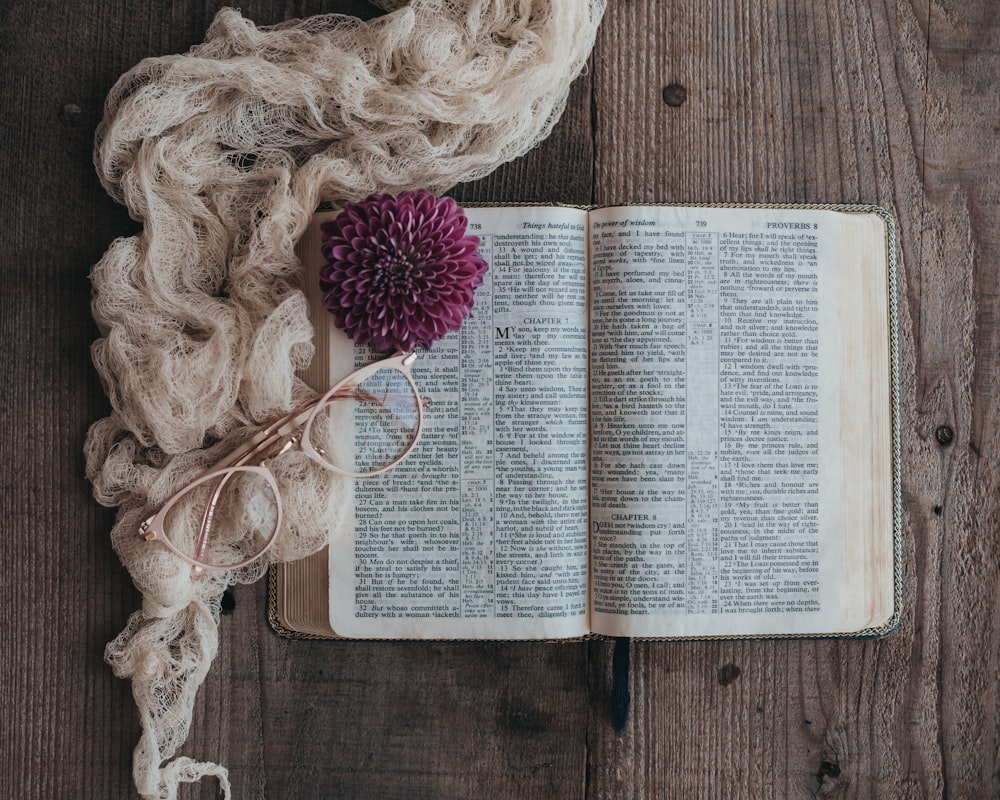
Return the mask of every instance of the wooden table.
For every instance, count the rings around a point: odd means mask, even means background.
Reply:
[[[543,146],[478,183],[456,188],[459,200],[575,202],[860,201],[883,204],[899,221],[905,579],[905,610],[899,631],[883,641],[757,641],[632,644],[632,710],[624,732],[616,733],[609,719],[612,643],[298,643],[276,637],[267,627],[265,584],[239,587],[183,753],[228,764],[238,798],[782,798],[786,797],[981,798],[1000,796],[1000,626],[995,619],[1000,581],[1000,391],[1000,8],[994,0],[611,0],[588,73],[574,84],[566,116]],[[104,195],[91,164],[92,136],[112,81],[143,57],[183,51],[201,39],[219,4],[188,2],[7,2],[0,17],[0,208],[3,215],[0,372],[3,376],[0,620],[0,798],[133,797],[129,765],[140,727],[128,684],[113,677],[101,655],[140,600],[108,543],[113,515],[91,501],[81,447],[88,426],[109,409],[88,355],[97,331],[90,317],[88,271],[114,237],[136,231],[125,212]],[[364,2],[247,0],[242,13],[262,24],[334,9],[374,14]],[[186,796],[215,796],[209,780]]]

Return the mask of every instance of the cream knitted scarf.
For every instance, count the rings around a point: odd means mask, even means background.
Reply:
[[[101,332],[92,356],[112,405],[112,415],[93,424],[86,443],[87,469],[99,502],[119,509],[111,540],[143,597],[143,604],[105,653],[117,676],[131,679],[143,729],[132,769],[139,792],[146,798],[175,798],[179,783],[217,775],[227,797],[231,794],[225,767],[184,757],[170,760],[187,737],[195,695],[217,650],[219,599],[226,585],[258,579],[267,564],[193,580],[186,564],[137,536],[139,522],[186,482],[231,451],[257,424],[290,407],[306,391],[293,374],[312,358],[311,334],[294,247],[319,202],[358,200],[373,191],[438,190],[479,177],[528,150],[547,135],[565,107],[569,85],[589,56],[605,0],[381,0],[390,13],[369,23],[333,14],[261,29],[229,8],[218,13],[203,43],[185,54],[146,59],[122,77],[110,93],[96,138],[95,164],[103,185],[144,227],[139,235],[114,241],[93,271],[93,313]],[[338,517],[343,487],[308,462],[290,455],[273,464],[285,500],[286,518],[276,559],[297,559],[322,547]]]

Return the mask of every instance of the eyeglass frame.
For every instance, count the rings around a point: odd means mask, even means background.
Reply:
[[[206,571],[220,572],[242,568],[258,560],[272,548],[281,531],[282,501],[276,478],[267,465],[268,461],[285,453],[297,446],[305,455],[328,471],[348,477],[372,477],[383,473],[397,465],[409,455],[419,440],[422,432],[424,407],[428,400],[421,396],[412,375],[412,366],[418,358],[417,352],[399,352],[355,370],[332,386],[328,391],[305,402],[263,427],[231,454],[170,496],[156,513],[147,518],[139,527],[138,535],[148,541],[159,541],[171,552],[192,566],[194,577]],[[349,384],[359,384],[371,375],[385,368],[396,369],[405,377],[416,399],[417,415],[416,433],[402,452],[386,465],[373,470],[358,472],[343,469],[324,459],[321,451],[315,448],[309,438],[311,427],[319,411]],[[171,541],[164,528],[167,514],[183,497],[198,486],[215,480],[219,483],[206,504],[196,543],[196,553],[204,552],[211,530],[215,510],[222,488],[229,477],[239,473],[257,474],[266,481],[275,498],[276,517],[273,534],[263,548],[254,555],[232,565],[222,566],[207,562],[183,552]],[[286,440],[276,452],[270,453],[270,449],[285,436]],[[258,464],[250,464],[257,455],[261,458]]]

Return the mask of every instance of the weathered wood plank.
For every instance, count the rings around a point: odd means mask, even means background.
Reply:
[[[998,473],[1000,192],[1000,13],[990,0],[834,0],[828,3],[612,1],[589,74],[574,87],[567,116],[542,148],[456,194],[462,201],[872,201],[888,206],[899,220],[902,255],[900,291],[907,605],[900,631],[885,641],[633,643],[632,712],[623,734],[613,732],[609,715],[611,644],[310,643],[279,640],[266,628],[264,585],[236,589],[236,610],[223,618],[220,653],[201,694],[185,754],[227,762],[239,797],[795,797],[985,797],[999,795]],[[0,20],[0,193],[9,231],[0,243],[1,325],[6,395],[0,406],[4,582],[0,582],[0,797],[132,797],[130,762],[139,727],[128,687],[102,663],[103,650],[139,600],[107,543],[112,516],[90,500],[80,450],[87,426],[108,408],[89,360],[88,270],[111,240],[135,227],[100,189],[89,158],[103,99],[116,77],[146,55],[180,52],[201,39],[219,4],[95,1],[79,4],[7,2]],[[333,10],[372,14],[364,0],[264,0],[241,8],[261,24]],[[667,106],[662,89],[672,83],[686,88],[684,103]],[[186,796],[215,796],[210,781]],[[943,425],[955,433],[948,444],[938,443]]]
[[[595,56],[597,201],[864,201],[885,204],[900,221],[905,523],[906,612],[899,632],[885,641],[642,644],[633,646],[634,715],[625,734],[616,737],[602,721],[603,701],[592,696],[590,797],[783,797],[817,793],[848,797],[987,796],[997,793],[996,759],[997,567],[996,536],[996,292],[997,220],[997,13],[990,3],[870,6],[864,3],[792,4],[774,2],[755,5],[626,3],[610,8]],[[605,682],[609,650],[597,644],[590,653],[597,686]],[[673,108],[656,100],[664,85],[683,84],[687,100]],[[934,434],[941,425],[957,431],[953,443],[942,447]]]

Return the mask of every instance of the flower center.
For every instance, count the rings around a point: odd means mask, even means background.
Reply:
[[[402,254],[397,251],[383,253],[373,265],[374,277],[374,289],[378,291],[387,292],[391,294],[410,293],[413,287],[413,264]]]

